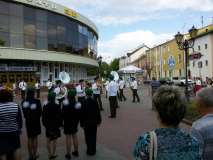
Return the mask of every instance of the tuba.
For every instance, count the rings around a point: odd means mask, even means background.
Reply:
[[[59,79],[63,82],[61,83],[65,84],[70,82],[70,77],[67,73],[63,71],[64,72],[60,72],[59,77]],[[60,93],[56,95],[56,99],[60,99],[65,97],[67,93],[67,91],[68,91],[66,87],[62,85],[61,87],[62,93]]]

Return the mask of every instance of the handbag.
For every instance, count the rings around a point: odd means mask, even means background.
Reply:
[[[51,132],[50,130],[50,141],[52,141],[60,137],[61,137],[61,130],[59,128],[58,131]]]
[[[153,131],[148,133],[150,133],[150,149],[149,156],[149,160],[152,160],[154,156],[154,160],[157,160],[157,149],[158,151],[157,144],[157,137],[155,132]],[[154,154],[153,156],[153,152],[154,150]]]

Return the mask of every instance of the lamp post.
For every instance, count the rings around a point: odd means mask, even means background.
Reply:
[[[195,40],[197,36],[198,31],[194,26],[189,30],[190,38],[191,39],[187,40],[185,39],[184,41],[184,36],[178,32],[175,36],[176,41],[178,45],[178,47],[180,50],[184,50],[185,52],[185,66],[186,78],[185,91],[185,95],[187,99],[187,102],[190,103],[190,99],[188,87],[188,83],[187,68],[187,51],[188,49],[193,47],[194,45]]]
[[[98,58],[99,68],[99,77],[100,79],[101,69],[101,64],[103,57],[101,57],[101,54]]]

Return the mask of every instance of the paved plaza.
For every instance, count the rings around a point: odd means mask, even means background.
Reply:
[[[119,103],[120,108],[117,111],[117,116],[114,120],[107,117],[110,116],[110,112],[109,101],[105,98],[105,94],[101,95],[103,106],[105,110],[101,112],[102,118],[102,123],[99,129],[98,127],[97,142],[97,154],[94,156],[86,156],[86,146],[84,138],[84,134],[83,130],[79,126],[78,133],[79,147],[79,151],[80,157],[76,158],[72,156],[72,159],[87,160],[120,160],[133,159],[131,154],[134,148],[134,146],[139,136],[146,133],[146,132],[155,130],[158,126],[158,121],[156,117],[156,112],[151,110],[151,99],[148,95],[148,85],[145,85],[138,90],[138,94],[140,97],[141,101],[133,103],[132,100],[132,91],[128,88],[124,89],[124,94],[128,100],[120,102]],[[38,153],[41,157],[37,159],[48,159],[48,153],[46,147],[45,129],[42,125],[42,134],[39,136]],[[64,134],[62,134],[62,137],[58,139],[57,148],[56,152],[59,156],[55,160],[63,160],[66,153],[66,138]],[[22,160],[28,160],[27,141],[27,137],[25,125],[23,125],[23,133],[21,137]],[[181,123],[180,125],[183,130],[189,133],[191,128],[191,127],[185,124]],[[42,103],[46,98],[48,92],[42,92],[40,99]],[[20,95],[17,95],[14,100],[15,103],[21,104],[21,99]],[[72,151],[75,149],[72,145]]]

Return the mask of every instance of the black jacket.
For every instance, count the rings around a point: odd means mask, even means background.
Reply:
[[[90,126],[95,126],[93,125],[101,124],[101,120],[102,121],[100,112],[99,107],[97,100],[95,100],[91,98],[87,98],[86,100],[82,102],[81,114],[80,121],[80,125],[81,127]]]

